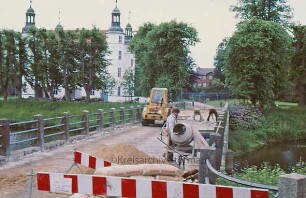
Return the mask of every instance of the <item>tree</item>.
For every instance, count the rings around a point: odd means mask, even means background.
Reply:
[[[279,25],[273,22],[260,20],[254,18],[238,25],[237,29],[233,36],[229,40],[227,48],[227,59],[226,82],[232,92],[236,95],[241,97],[250,99],[254,106],[258,101],[261,106],[270,104],[282,88],[288,79],[286,67],[289,63],[291,51],[291,39],[287,32]]]
[[[47,58],[45,69],[46,69],[44,81],[44,87],[46,88],[46,92],[49,96],[51,100],[54,100],[54,90],[58,88],[61,85],[62,81],[62,74],[60,70],[59,63],[61,58],[60,53],[59,43],[59,39],[56,33],[51,31],[47,33],[46,48],[47,49],[48,49],[46,53],[46,60]]]
[[[17,60],[16,56],[17,52],[16,41],[16,34],[14,31],[10,30],[4,30],[0,36],[0,82],[5,102],[8,98],[8,93],[9,85],[13,85],[14,81],[14,76],[15,68],[17,64]]]
[[[34,27],[32,27],[29,32],[28,39],[28,46],[31,52],[29,57],[30,59],[30,66],[28,72],[29,72],[26,79],[27,81],[33,89],[35,93],[35,99],[37,99],[42,96],[42,82],[44,81],[45,69],[44,67],[46,63],[45,49],[46,30],[44,29],[38,29]]]
[[[236,6],[231,6],[230,10],[236,13],[236,18],[245,19],[245,20],[249,20],[254,17],[258,19],[269,21],[271,21],[287,26],[289,22],[293,15],[292,16],[292,11],[289,5],[287,5],[287,0],[238,0],[238,5]]]
[[[124,75],[123,76],[123,81],[122,83],[123,89],[125,93],[124,94],[129,96],[131,101],[132,99],[132,95],[133,97],[135,87],[134,84],[135,79],[134,72],[132,68],[131,68],[127,70],[126,70]]]
[[[225,76],[224,71],[226,68],[226,57],[225,57],[227,45],[229,38],[224,38],[220,44],[218,45],[217,50],[216,57],[215,55],[214,62],[214,67],[215,65],[214,74],[214,79],[219,79],[220,82],[225,83]]]
[[[136,69],[139,71],[135,73],[141,91],[147,95],[149,94],[149,90],[154,87],[163,87],[168,88],[175,98],[180,93],[181,89],[188,84],[190,67],[187,60],[190,53],[190,46],[194,45],[199,41],[196,29],[182,22],[171,21],[171,22],[162,23],[159,25],[145,24],[138,30],[140,30],[134,37],[131,44],[131,48],[135,55],[137,61],[137,65]]]
[[[99,89],[105,85],[105,82],[103,82],[103,76],[108,76],[107,69],[106,69],[110,62],[106,58],[108,51],[108,47],[105,36],[95,27],[91,30],[87,30],[83,29],[80,32],[78,41],[79,47],[78,59],[79,63],[79,74],[80,86],[84,87],[86,94],[86,101],[90,101],[90,91],[93,89]]]
[[[197,80],[199,80],[199,76],[195,71],[195,67],[196,65],[193,58],[190,56],[189,55],[186,59],[186,64],[188,67],[188,71],[187,71],[189,75],[189,78],[188,83],[185,87],[186,90],[187,88],[187,91],[192,91],[193,87],[193,85],[197,83]]]
[[[130,43],[130,47],[131,49],[134,53],[136,57],[135,74],[135,94],[140,95],[147,95],[149,94],[149,90],[153,87],[155,83],[154,76],[150,75],[145,75],[143,74],[150,73],[150,68],[154,68],[155,60],[152,60],[150,56],[150,46],[152,45],[147,37],[148,33],[153,30],[153,28],[157,26],[151,23],[145,23],[144,25],[140,26],[138,32],[134,35],[133,39]],[[145,82],[147,83],[142,83]]]
[[[26,42],[27,44],[27,39],[23,37],[21,33],[17,33],[18,53],[18,59],[16,67],[15,76],[15,84],[17,92],[17,95],[21,100],[22,96],[22,90],[24,85],[22,81],[22,77],[26,75],[27,75],[28,58],[27,49]]]
[[[301,106],[305,106],[306,102],[306,26],[297,25],[292,27],[294,38],[294,44],[295,50],[292,58],[291,69],[291,80],[295,83],[297,92],[298,94],[298,104]]]
[[[71,30],[65,31],[61,28],[57,28],[56,31],[57,34],[59,39],[59,47],[60,59],[58,63],[61,71],[62,77],[62,81],[63,79],[62,85],[65,90],[65,99],[70,101],[71,99],[71,95],[72,89],[74,89],[77,85],[78,79],[77,70],[78,69],[74,66],[77,65],[76,58],[78,52],[77,37],[78,31],[75,31]]]

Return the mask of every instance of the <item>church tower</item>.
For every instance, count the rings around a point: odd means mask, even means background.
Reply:
[[[35,27],[35,12],[33,8],[31,7],[32,1],[30,1],[30,8],[27,10],[26,15],[26,25],[23,27],[22,32],[23,33],[27,33],[30,29],[31,27]]]
[[[123,90],[121,85],[122,83],[122,78],[124,74],[125,71],[124,66],[124,43],[125,35],[123,30],[120,25],[120,17],[121,13],[119,9],[118,8],[118,4],[117,0],[116,1],[116,6],[112,12],[111,15],[111,25],[106,32],[107,43],[108,43],[111,54],[109,58],[111,63],[109,67],[108,68],[109,72],[114,78],[117,83],[115,89],[111,91],[114,95],[118,96],[122,96],[123,95],[122,90]]]

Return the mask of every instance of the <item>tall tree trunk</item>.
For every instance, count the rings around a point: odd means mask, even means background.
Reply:
[[[304,84],[299,84],[297,85],[298,99],[298,105],[301,106],[305,106],[306,103],[305,99],[306,101],[306,88],[305,90],[306,85]]]
[[[22,76],[17,76],[16,82],[16,86],[15,84],[17,91],[17,95],[19,99],[22,99]]]
[[[38,100],[39,96],[38,97],[39,93],[38,94],[39,89],[38,91],[39,88],[37,80],[35,78],[34,91],[35,95],[35,99]]]
[[[86,93],[86,97],[85,101],[88,102],[90,102],[90,89],[89,89],[85,87],[84,88]]]
[[[3,85],[2,88],[4,101],[7,101],[8,99],[8,87]]]

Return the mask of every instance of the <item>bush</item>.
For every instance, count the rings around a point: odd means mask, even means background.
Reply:
[[[230,118],[229,116],[230,124],[230,129],[233,130],[244,129],[253,130],[261,126],[265,120],[265,119],[261,111],[257,108],[251,105],[236,105],[234,106],[230,106],[229,108],[229,112]]]

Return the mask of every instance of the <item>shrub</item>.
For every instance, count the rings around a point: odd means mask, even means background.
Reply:
[[[230,118],[229,116],[230,124],[230,130],[247,129],[252,130],[257,128],[261,126],[265,120],[265,119],[261,111],[257,108],[251,105],[235,105],[229,107],[229,112]]]

